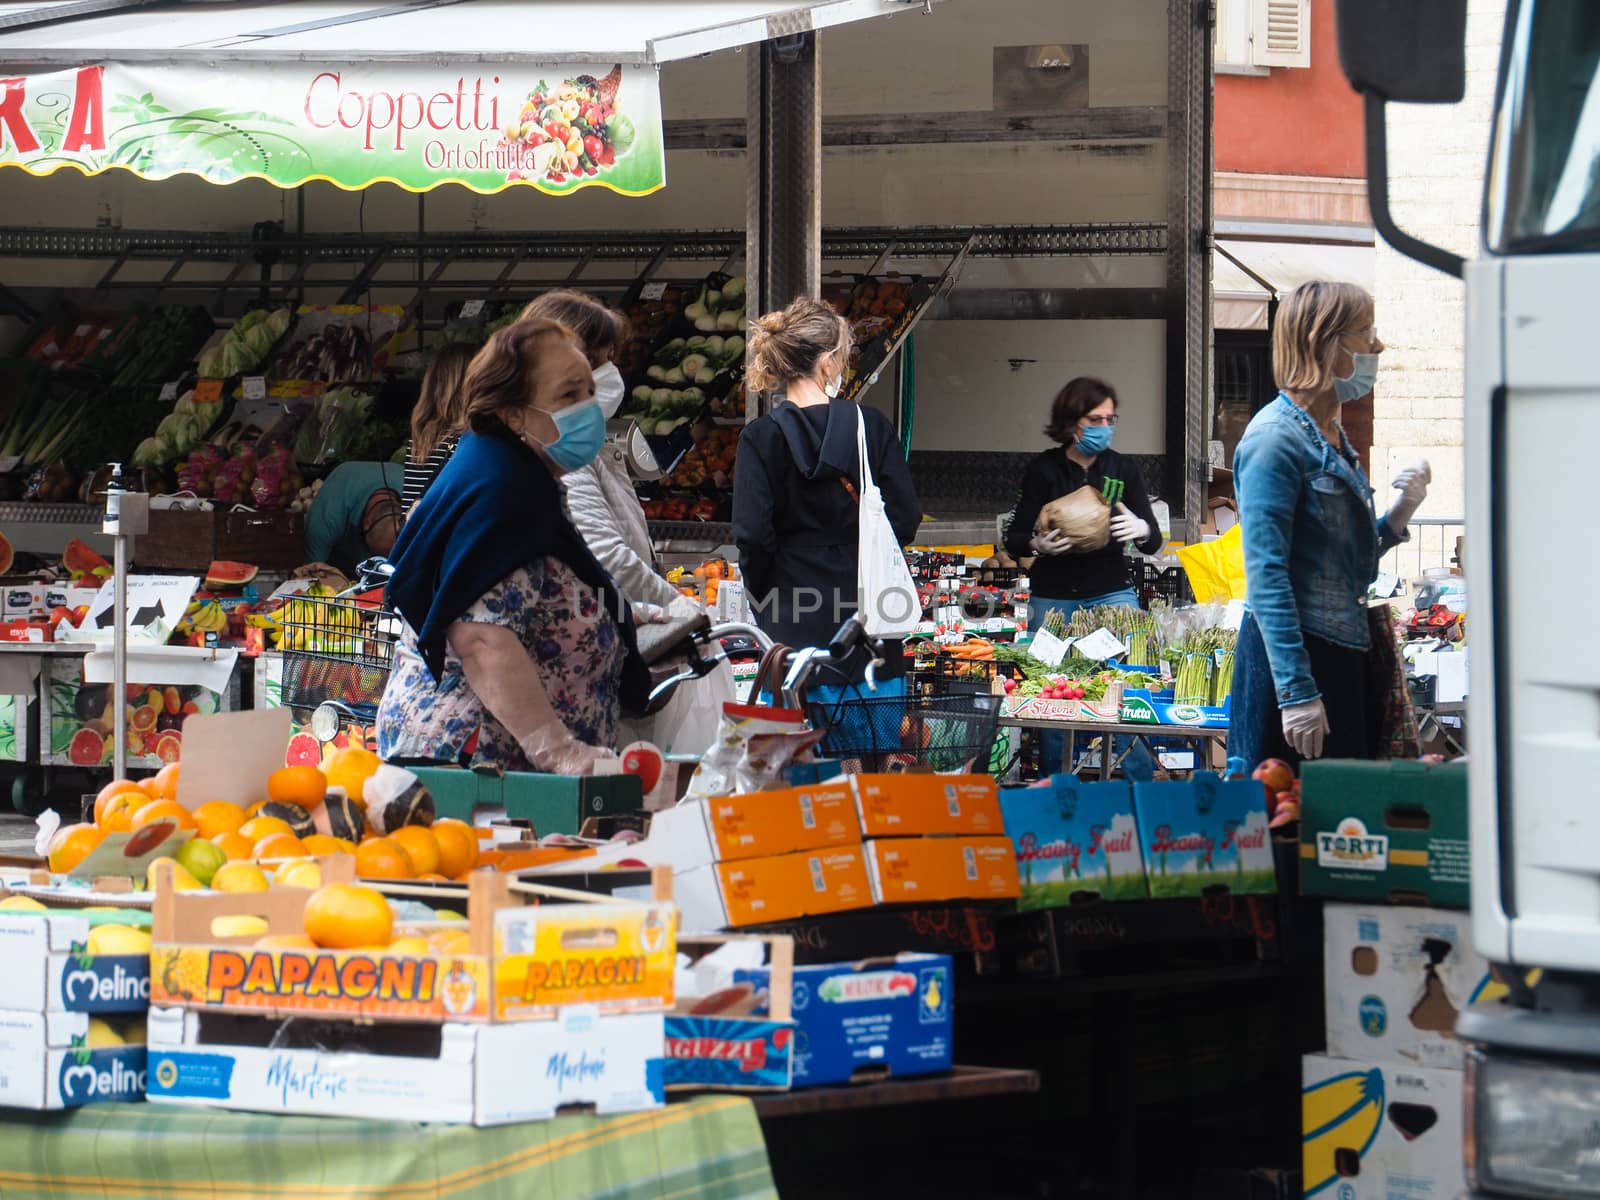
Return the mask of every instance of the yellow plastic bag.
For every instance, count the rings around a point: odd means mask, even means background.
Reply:
[[[1186,572],[1197,603],[1221,603],[1231,600],[1243,600],[1246,594],[1246,582],[1242,548],[1241,526],[1237,523],[1216,540],[1181,547],[1176,552]]]

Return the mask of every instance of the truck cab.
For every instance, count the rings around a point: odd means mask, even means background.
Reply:
[[[1478,951],[1503,968],[1512,993],[1501,1005],[1475,1007],[1460,1018],[1456,1033],[1468,1045],[1465,1153],[1474,1197],[1600,1198],[1600,641],[1588,633],[1596,564],[1587,537],[1600,444],[1600,18],[1600,0],[1509,0],[1501,50],[1478,252],[1467,261],[1398,229],[1388,208],[1384,115],[1387,102],[1450,103],[1464,94],[1466,0],[1337,0],[1341,62],[1366,104],[1369,191],[1375,227],[1401,253],[1463,278],[1466,298],[1465,362],[1466,564],[1471,600],[1474,676],[1469,705],[1473,936]]]

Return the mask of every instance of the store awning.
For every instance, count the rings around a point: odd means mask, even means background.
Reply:
[[[69,166],[89,174],[120,168],[153,180],[187,172],[221,184],[254,177],[288,188],[319,179],[351,191],[382,181],[416,192],[453,182],[487,194],[520,184],[559,196],[591,185],[640,196],[666,185],[657,64],[900,11],[922,0],[699,0],[576,0],[518,3],[511,0],[395,0],[381,5],[331,2],[226,3],[71,0],[55,4],[0,4],[0,61],[12,78],[0,80],[0,164],[43,175]]]
[[[1268,306],[1274,293],[1280,298],[1301,284],[1315,280],[1336,280],[1356,284],[1372,292],[1375,280],[1375,251],[1372,243],[1236,240],[1218,236],[1213,254],[1213,328],[1239,330],[1266,330]]]

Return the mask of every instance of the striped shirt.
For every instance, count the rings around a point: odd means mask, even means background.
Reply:
[[[454,453],[460,435],[450,435],[441,441],[433,450],[425,462],[417,463],[412,461],[409,441],[404,469],[402,492],[402,502],[404,514],[408,519],[411,512]]]

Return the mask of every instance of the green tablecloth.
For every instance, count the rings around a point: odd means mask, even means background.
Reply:
[[[758,1119],[748,1099],[706,1096],[650,1112],[599,1118],[578,1113],[551,1121],[493,1128],[260,1115],[154,1104],[98,1104],[59,1114],[0,1110],[0,1196],[7,1200],[72,1197],[138,1200],[330,1200],[347,1197],[389,1200],[433,1200],[445,1197],[532,1200],[665,1200],[691,1197],[718,1200],[777,1196]]]

